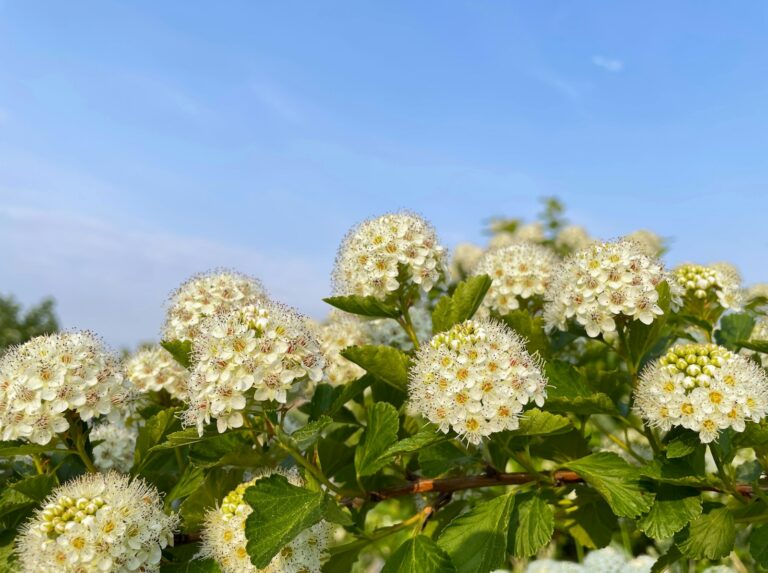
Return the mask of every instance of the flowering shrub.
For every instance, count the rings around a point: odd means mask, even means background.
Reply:
[[[451,262],[430,223],[411,213],[388,214],[353,227],[338,251],[329,319],[320,325],[272,299],[257,280],[233,271],[212,271],[192,278],[171,295],[161,343],[120,360],[90,332],[70,332],[40,336],[9,349],[0,359],[0,572],[327,573],[487,573],[491,571],[631,573],[753,571],[768,567],[768,374],[768,287],[742,285],[738,272],[727,264],[664,266],[665,240],[645,230],[611,241],[592,237],[581,227],[564,224],[561,206],[550,200],[540,221],[493,220],[488,248],[462,243]]]

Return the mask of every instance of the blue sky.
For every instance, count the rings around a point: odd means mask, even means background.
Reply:
[[[65,326],[95,329],[116,346],[158,337],[166,294],[192,272],[228,265],[261,277],[275,297],[321,318],[336,247],[349,226],[363,218],[399,208],[416,209],[434,222],[445,244],[482,240],[483,220],[492,215],[533,217],[544,194],[565,200],[571,220],[608,239],[642,227],[675,238],[668,262],[732,260],[750,283],[768,280],[768,33],[768,5],[761,2],[502,2],[498,1],[344,2],[108,2],[0,0],[0,288],[28,302],[54,294]]]

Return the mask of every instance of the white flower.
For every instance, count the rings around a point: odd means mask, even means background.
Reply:
[[[635,404],[642,416],[651,424],[665,430],[675,426],[682,426],[698,433],[703,444],[717,439],[720,430],[731,427],[738,432],[744,431],[746,421],[760,421],[768,411],[768,379],[764,371],[752,362],[719,346],[712,344],[687,344],[673,347],[667,354],[644,369],[635,393]]]
[[[173,533],[178,524],[178,516],[164,514],[160,496],[156,489],[139,478],[132,478],[111,472],[106,474],[87,474],[58,487],[25,524],[17,541],[16,553],[23,573],[124,573],[140,571],[159,572],[161,550],[173,542]]]
[[[525,569],[525,573],[588,573],[588,570],[580,564],[574,562],[562,561],[557,561],[550,559],[540,559],[531,562]]]
[[[589,552],[584,559],[583,564],[585,571],[607,573],[620,573],[627,561],[626,555],[622,552],[609,546],[601,549]]]
[[[673,271],[673,275],[678,285],[682,288],[685,304],[697,307],[702,304],[717,304],[724,309],[738,310],[743,306],[744,293],[741,287],[741,279],[735,268],[722,262],[714,265],[706,266],[691,264],[685,264],[678,267]]]
[[[260,302],[268,298],[260,282],[256,279],[246,275],[231,271],[212,271],[191,277],[171,294],[166,321],[163,331],[163,340],[193,340],[197,334],[200,325],[206,318],[231,311],[243,306]]]
[[[332,312],[327,323],[317,328],[321,349],[326,361],[325,375],[328,382],[333,385],[341,385],[354,380],[364,375],[365,371],[361,368],[341,355],[341,351],[348,347],[366,344],[366,336],[364,328],[359,320],[344,313],[338,312]]]
[[[394,319],[383,318],[364,321],[362,325],[369,344],[378,345],[388,345],[406,351],[413,350],[413,343],[405,331]],[[423,305],[410,308],[409,313],[416,336],[419,341],[427,340],[432,335],[432,322],[431,311]]]
[[[101,442],[94,446],[93,450],[94,464],[101,471],[115,470],[122,473],[128,473],[133,464],[135,446],[138,430],[135,426],[129,426],[120,421],[97,424],[90,430],[89,437],[92,442]]]
[[[664,238],[663,238],[652,231],[643,229],[632,232],[625,237],[625,238],[638,244],[644,254],[650,257],[658,257],[662,255],[667,248]]]
[[[185,415],[185,423],[197,426],[200,434],[212,417],[216,419],[219,432],[243,425],[242,411],[246,408],[249,396],[256,401],[274,400],[285,404],[287,400],[287,393],[299,382],[306,379],[316,382],[322,380],[325,361],[318,341],[312,336],[302,317],[289,308],[270,302],[264,302],[257,305],[250,305],[226,314],[211,318],[202,324],[193,345],[194,367],[189,380],[189,408]]]
[[[491,286],[483,301],[481,308],[486,311],[491,310],[503,315],[520,308],[520,301],[543,296],[549,286],[559,259],[550,249],[531,243],[522,242],[487,252],[475,267],[473,275],[486,274],[493,280]]]
[[[126,376],[140,392],[144,392],[166,390],[172,397],[184,401],[186,396],[189,372],[174,359],[172,355],[161,346],[152,346],[138,351],[127,360],[125,364]]]
[[[481,443],[482,438],[499,431],[516,429],[519,425],[518,417],[525,405],[531,402],[542,405],[546,397],[546,379],[542,373],[539,360],[528,354],[521,338],[509,328],[495,321],[479,319],[467,321],[433,337],[431,341],[420,349],[410,373],[409,395],[411,406],[431,422],[439,425],[441,431],[447,432],[450,428],[473,444]]]
[[[103,415],[117,416],[130,397],[130,386],[124,379],[117,360],[91,332],[65,332],[56,334],[40,336],[10,350],[0,359],[0,429],[3,440],[25,439],[41,445],[49,443],[55,435],[70,428],[65,414],[70,411],[85,421]]]
[[[261,470],[256,477],[248,482],[241,484],[224,498],[220,507],[207,513],[202,532],[202,557],[211,558],[217,562],[223,573],[320,573],[323,562],[327,556],[327,550],[332,538],[333,526],[323,521],[303,531],[280,551],[264,569],[258,569],[252,564],[246,549],[245,522],[253,510],[243,499],[246,489],[261,479],[273,474],[284,475],[293,486],[302,487],[304,482],[295,470],[287,471],[278,468],[273,470]]]
[[[570,252],[577,251],[587,247],[593,241],[587,232],[583,227],[575,225],[569,225],[562,228],[555,237],[555,246]]]
[[[546,301],[544,316],[548,329],[558,328],[565,330],[570,319],[584,326],[588,335],[592,337],[613,332],[616,328],[616,319],[622,317],[650,324],[663,312],[658,303],[657,285],[668,278],[660,262],[642,253],[636,243],[624,240],[613,242],[597,243],[575,253],[562,263],[545,295]]]
[[[458,281],[472,273],[476,265],[482,256],[484,251],[481,247],[470,243],[460,243],[454,249],[451,259],[451,275],[453,279]]]
[[[445,250],[438,242],[434,229],[423,218],[407,213],[393,213],[363,222],[349,232],[342,243],[337,257],[334,275],[335,291],[341,295],[373,296],[382,299],[398,288],[398,265],[407,265],[411,274],[411,280],[427,292],[446,274]]]
[[[653,566],[657,560],[649,555],[641,555],[627,562],[620,571],[620,573],[650,573]]]

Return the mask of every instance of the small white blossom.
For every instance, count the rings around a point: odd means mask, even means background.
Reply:
[[[451,257],[451,276],[453,280],[457,281],[471,274],[482,256],[484,251],[481,247],[470,243],[461,243],[455,247]]]
[[[421,217],[407,213],[393,213],[363,222],[349,232],[342,243],[337,257],[334,275],[335,291],[341,295],[373,296],[382,299],[398,288],[398,265],[407,265],[411,274],[411,280],[427,293],[446,273],[445,249],[439,244],[433,227]]]
[[[473,275],[486,274],[493,280],[491,286],[483,301],[481,309],[485,311],[491,310],[503,315],[520,308],[520,301],[543,296],[549,287],[559,261],[557,256],[548,248],[528,242],[521,242],[487,252],[476,266]]]
[[[720,263],[708,266],[693,264],[685,264],[678,267],[672,272],[677,284],[683,289],[685,305],[696,305],[709,303],[718,304],[724,309],[738,310],[743,306],[744,293],[741,287],[741,279],[736,269],[729,265]]]
[[[768,377],[756,364],[715,344],[687,344],[673,347],[661,358],[646,367],[642,373],[635,394],[635,404],[642,416],[651,424],[667,431],[674,426],[682,426],[698,433],[703,444],[717,439],[720,430],[731,428],[738,432],[744,432],[746,421],[760,421],[768,411]]]
[[[37,337],[8,351],[0,360],[0,430],[3,440],[25,439],[41,445],[49,444],[54,435],[68,430],[67,412],[79,416],[84,422],[103,415],[118,417],[120,408],[130,399],[130,386],[123,376],[117,358],[110,353],[96,336],[88,332],[65,332]]]
[[[175,360],[171,354],[161,346],[152,346],[138,351],[126,360],[125,366],[126,376],[139,391],[144,392],[166,390],[172,397],[182,401],[186,399],[187,387],[189,372]]]
[[[568,321],[572,319],[584,327],[590,338],[616,331],[616,318],[623,317],[649,324],[664,313],[658,304],[657,286],[668,277],[659,261],[644,254],[634,242],[624,240],[614,242],[596,243],[570,256],[562,263],[545,295],[547,302],[543,313],[548,329],[566,329]]]
[[[129,425],[121,421],[97,424],[90,430],[89,437],[92,442],[101,442],[93,447],[94,464],[101,471],[115,470],[121,473],[128,473],[133,464],[135,446],[138,430],[135,426]]]
[[[555,246],[570,252],[578,251],[590,245],[593,241],[584,227],[576,225],[569,225],[562,228],[555,237]]]
[[[252,512],[252,508],[243,499],[246,489],[261,479],[273,474],[284,475],[293,486],[302,487],[304,482],[295,470],[287,471],[278,468],[271,470],[264,470],[257,472],[257,476],[248,482],[241,484],[223,499],[221,506],[207,513],[202,532],[202,546],[201,557],[212,558],[217,562],[223,573],[320,573],[323,561],[327,558],[327,550],[333,536],[333,528],[328,522],[323,521],[303,531],[275,555],[271,562],[264,569],[258,569],[252,564],[246,549],[245,523],[247,518]]]
[[[185,415],[186,424],[196,425],[202,436],[205,424],[216,418],[219,432],[244,425],[243,413],[250,398],[258,402],[272,400],[286,404],[288,392],[301,381],[308,379],[314,382],[322,381],[325,362],[318,342],[307,327],[303,318],[291,309],[272,302],[264,302],[257,305],[250,305],[226,314],[211,318],[202,324],[198,335],[193,343],[194,367],[189,380],[189,408]]]
[[[624,553],[610,546],[589,552],[584,559],[583,564],[585,571],[607,573],[620,573],[622,569],[627,563],[627,558]]]
[[[231,271],[212,271],[191,277],[171,294],[163,336],[164,340],[192,340],[196,337],[200,325],[206,318],[231,311],[239,307],[260,302],[268,298],[260,282],[256,279],[246,275]]]
[[[164,514],[160,496],[156,489],[142,480],[111,472],[106,474],[88,474],[66,483],[55,490],[25,524],[17,541],[17,554],[22,573],[104,573],[159,572],[162,548],[173,544],[173,533],[178,524],[178,516]]]
[[[473,444],[481,443],[483,437],[505,430],[515,430],[519,425],[518,417],[525,405],[532,402],[542,406],[546,397],[546,379],[542,373],[539,360],[528,353],[521,338],[509,328],[495,321],[479,319],[466,321],[434,336],[429,343],[420,348],[410,373],[409,396],[411,406],[446,433],[450,428]]]
[[[340,312],[332,312],[327,323],[317,329],[321,350],[326,359],[325,377],[329,384],[336,385],[342,385],[348,382],[355,380],[365,374],[364,370],[341,355],[341,351],[348,347],[366,344],[366,336],[364,328],[360,320]]]

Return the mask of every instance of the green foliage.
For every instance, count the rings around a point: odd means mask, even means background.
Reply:
[[[492,283],[491,279],[486,275],[478,275],[468,278],[458,284],[452,295],[446,295],[439,300],[432,314],[433,332],[438,333],[449,329],[454,325],[471,318],[475,314]]]
[[[419,535],[405,541],[385,564],[382,573],[454,573],[456,570],[446,552],[426,535]]]
[[[352,295],[348,296],[335,296],[322,299],[330,305],[349,313],[367,317],[378,318],[399,318],[400,314],[399,310],[395,305],[384,302],[372,296],[361,296]]]
[[[720,329],[715,332],[715,338],[718,344],[735,351],[740,348],[740,342],[748,340],[754,327],[755,323],[753,316],[747,313],[733,313],[722,317]]]
[[[358,446],[355,451],[355,468],[358,476],[360,477],[374,474],[388,462],[389,456],[384,454],[397,439],[399,423],[397,410],[391,405],[387,403],[377,403],[369,410],[368,425]]]
[[[508,534],[508,552],[519,558],[532,556],[552,539],[554,528],[554,514],[552,509],[545,500],[535,493],[529,492],[515,496],[515,504],[511,516]]]
[[[59,331],[59,324],[54,311],[55,302],[51,299],[45,299],[36,305],[29,308],[24,313],[20,304],[11,296],[0,296],[0,352],[12,345],[20,344],[36,336],[53,333]]]
[[[186,368],[191,367],[192,357],[192,343],[188,340],[173,340],[171,341],[163,341],[160,343],[163,348],[168,351],[179,364]]]
[[[695,559],[708,559],[713,560],[720,559],[728,555],[733,548],[735,540],[735,527],[734,518],[729,508],[719,507],[697,518],[679,534],[675,537],[677,545],[683,555]]]

